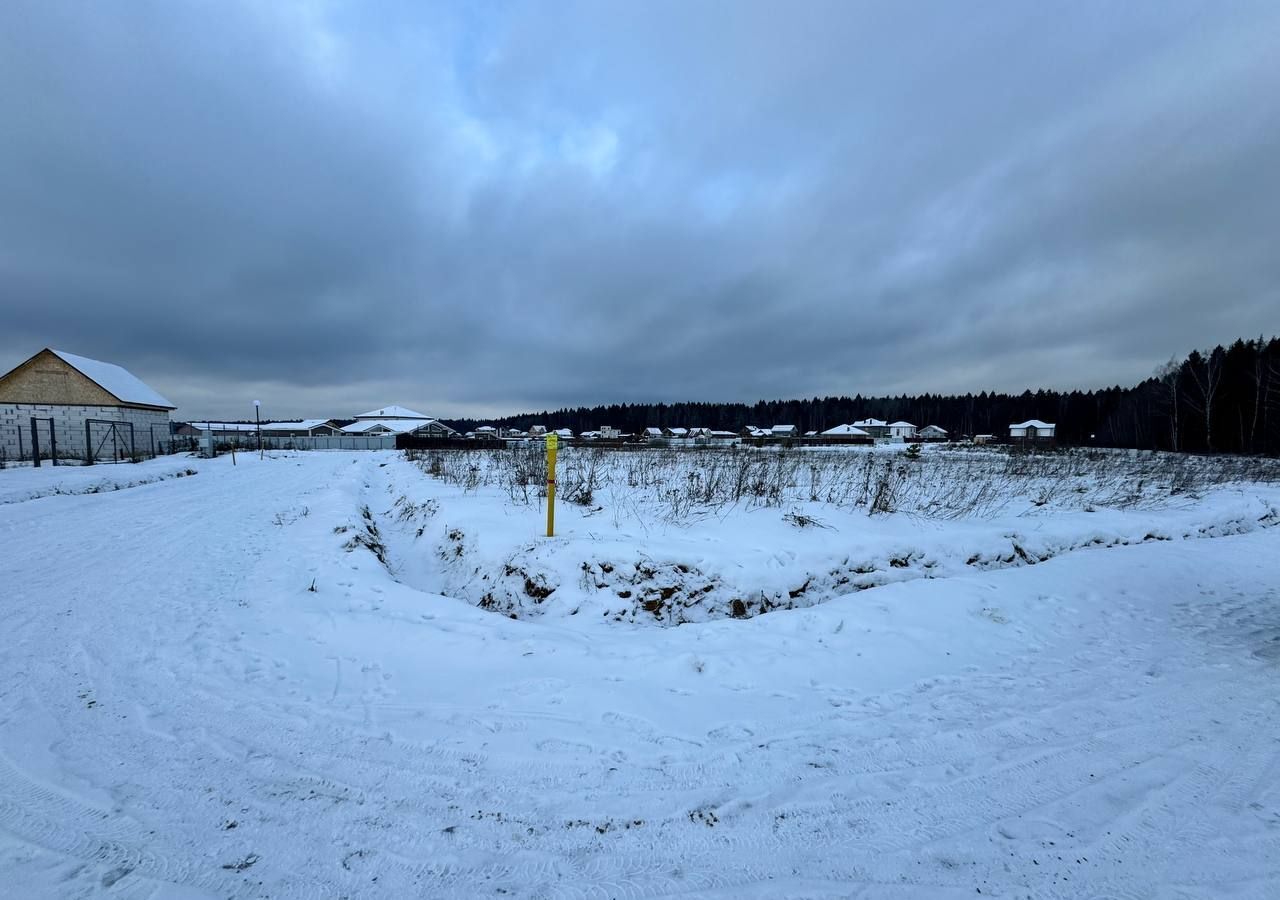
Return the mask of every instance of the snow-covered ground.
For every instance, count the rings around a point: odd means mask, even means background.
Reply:
[[[821,503],[745,504],[672,522],[617,492],[558,508],[558,537],[542,538],[543,512],[490,486],[471,489],[432,478],[393,453],[320,453],[185,459],[95,468],[0,471],[0,893],[13,897],[974,897],[1280,897],[1280,527],[1280,488],[1232,483],[1119,509],[1032,498],[979,519],[876,514]]]

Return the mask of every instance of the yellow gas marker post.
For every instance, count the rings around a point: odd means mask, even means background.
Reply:
[[[548,499],[547,514],[547,537],[554,537],[554,530],[555,491],[556,483],[555,475],[558,444],[558,436],[554,434],[547,434],[546,439],[547,461],[547,495]]]

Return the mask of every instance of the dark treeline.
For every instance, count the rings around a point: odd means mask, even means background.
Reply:
[[[801,432],[824,429],[868,417],[940,426],[954,436],[984,434],[1007,436],[1009,424],[1035,418],[1056,424],[1059,443],[1183,451],[1280,454],[1280,338],[1258,338],[1169,361],[1139,385],[1086,391],[1041,390],[1017,395],[994,393],[884,397],[847,396],[758,402],[754,404],[693,402],[618,404],[547,411],[484,421],[460,420],[449,423],[466,432],[483,423],[525,429],[536,424],[582,432],[608,425],[632,434],[648,426],[686,426],[739,431],[747,425],[795,424]]]

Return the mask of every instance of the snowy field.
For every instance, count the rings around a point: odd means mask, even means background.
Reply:
[[[831,455],[564,454],[556,539],[546,540],[536,457],[327,452],[164,459],[138,465],[0,470],[0,895],[18,898],[562,897],[869,898],[1278,898],[1280,889],[1280,481],[1267,463],[1106,454],[1020,458],[929,449],[916,461],[896,449]]]

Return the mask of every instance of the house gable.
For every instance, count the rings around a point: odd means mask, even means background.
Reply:
[[[122,401],[46,348],[0,378],[0,403],[32,404],[122,406]]]

